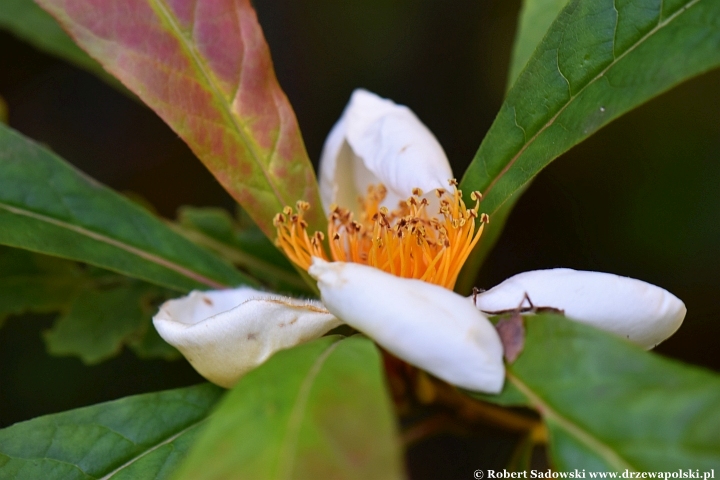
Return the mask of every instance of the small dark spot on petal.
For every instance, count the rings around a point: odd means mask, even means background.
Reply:
[[[213,303],[211,299],[207,297],[203,296],[202,299],[205,304],[209,306],[213,306]]]
[[[257,333],[251,333],[247,335],[247,340],[256,340],[257,338]]]

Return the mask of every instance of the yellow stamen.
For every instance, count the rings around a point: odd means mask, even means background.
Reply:
[[[290,207],[286,207],[273,220],[278,233],[277,243],[291,260],[303,269],[308,269],[313,256],[336,261],[349,261],[369,265],[398,276],[418,279],[452,289],[462,266],[478,241],[489,218],[486,214],[479,215],[479,205],[483,195],[474,191],[471,196],[476,205],[468,210],[462,199],[462,192],[456,189],[457,183],[453,179],[450,183],[451,191],[439,188],[435,192],[440,206],[438,218],[427,213],[429,203],[420,189],[413,189],[413,195],[392,211],[380,206],[386,195],[384,185],[370,186],[365,198],[361,199],[362,211],[359,221],[354,220],[353,215],[349,210],[333,205],[328,220],[328,235],[329,257],[323,244],[325,237],[320,231],[308,236],[303,215],[311,206],[306,202],[297,202],[295,214]],[[479,217],[480,227],[475,231],[475,223]]]

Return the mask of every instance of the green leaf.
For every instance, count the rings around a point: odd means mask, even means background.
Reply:
[[[720,2],[713,0],[645,0],[618,2],[611,0],[573,0],[560,14],[518,78],[464,177],[461,186],[465,193],[478,190],[486,194],[482,209],[491,215],[552,160],[620,115],[689,78],[720,65]]]
[[[569,0],[524,0],[521,9],[512,52],[510,69],[508,77],[508,90],[510,88],[545,35],[549,27],[561,11],[567,4]]]
[[[266,363],[243,378],[221,403],[176,478],[191,480],[224,479],[328,478],[337,479],[391,479],[403,478],[401,454],[396,436],[396,427],[388,392],[384,383],[380,355],[371,340],[358,336],[346,339],[327,337],[278,353]]]
[[[267,45],[249,0],[224,0],[209,2],[190,0],[100,0],[90,3],[65,0],[39,0],[39,4],[51,13],[78,43],[158,114],[184,140],[230,194],[252,215],[254,220],[269,238],[276,237],[272,219],[285,205],[294,205],[297,200],[309,201],[315,208],[308,212],[309,231],[324,230],[325,222],[313,169],[306,152],[293,110],[276,79]]]
[[[302,278],[297,273],[293,266],[254,224],[250,227],[242,228],[236,223],[228,212],[220,208],[201,208],[185,206],[178,211],[178,224],[171,224],[172,228],[190,240],[213,251],[259,280],[270,289],[276,291],[308,295],[313,293]]]
[[[221,260],[177,234],[141,207],[83,175],[52,153],[8,128],[0,124],[0,243],[52,255],[85,262],[181,291],[197,288],[220,288],[224,286],[254,282]]]
[[[508,383],[524,395],[528,403],[543,415],[550,433],[550,451],[555,467],[562,470],[583,469],[605,471],[669,471],[688,468],[706,470],[720,466],[720,377],[708,371],[673,361],[645,351],[621,338],[559,316],[544,315],[526,318],[527,337],[524,350],[516,362],[508,368]]]
[[[0,28],[7,30],[39,49],[54,55],[96,75],[115,86],[120,86],[119,82],[105,71],[99,63],[94,60],[75,44],[73,40],[65,33],[55,20],[32,0],[1,0],[0,5]]]
[[[149,318],[142,328],[135,332],[135,338],[131,339],[128,345],[139,358],[146,359],[154,359],[177,360],[183,357],[180,352],[160,337]]]
[[[145,331],[151,315],[148,308],[142,308],[150,296],[154,294],[155,287],[141,282],[132,283],[108,289],[88,289],[81,293],[74,301],[69,311],[57,320],[51,330],[45,332],[44,336],[49,353],[53,355],[77,355],[87,364],[94,364],[118,354],[123,346],[135,338],[139,329]]]
[[[83,286],[83,273],[72,263],[58,259],[35,254],[29,251],[0,247],[0,325],[8,315],[17,315],[28,312],[47,313],[67,308]]]
[[[57,479],[72,480],[112,479],[157,480],[169,478],[196,436],[208,413],[223,391],[210,383],[198,386],[135,396],[66,412],[41,417],[0,430],[0,478],[19,480]]]
[[[94,363],[118,354],[123,345],[129,345],[141,358],[163,358],[169,360],[180,358],[179,352],[162,340],[152,326],[151,318],[160,303],[177,295],[175,292],[99,269],[79,265],[74,262],[18,249],[0,247],[0,324],[9,315],[18,315],[29,312],[47,313],[60,311],[63,315],[45,335],[49,353],[57,355],[78,355],[87,363]]]

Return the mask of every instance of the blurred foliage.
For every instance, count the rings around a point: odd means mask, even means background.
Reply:
[[[538,176],[509,218],[506,229],[483,268],[475,284],[487,288],[520,271],[558,266],[605,271],[641,278],[666,288],[684,300],[689,312],[682,329],[657,350],[678,359],[720,370],[720,358],[714,343],[720,332],[713,304],[720,284],[719,231],[716,219],[720,192],[715,186],[720,152],[720,71],[698,77],[617,120],[563,156]],[[311,158],[317,159],[325,136],[341,112],[353,87],[364,87],[411,107],[436,135],[450,157],[456,174],[464,171],[503,101],[518,2],[461,0],[450,6],[430,0],[362,1],[337,2],[322,0],[313,3],[256,1],[259,17],[271,48],[280,82],[296,111]],[[112,188],[142,192],[168,218],[182,204],[218,205],[231,212],[232,202],[180,141],[153,115],[87,74],[40,54],[6,34],[0,34],[0,93],[8,102],[12,127],[39,140]],[[190,384],[199,379],[186,365],[142,362],[126,355],[101,366],[86,368],[74,359],[49,360],[42,351],[36,325],[48,324],[43,318],[12,318],[0,332],[0,424],[6,425],[22,419],[137,392]],[[438,478],[438,472],[455,472],[464,479],[490,451],[501,469],[506,452],[492,442],[445,439],[433,456],[424,455],[428,442],[410,448],[412,478]],[[229,241],[225,212],[215,211],[221,230],[196,219],[189,222],[195,229]],[[189,226],[186,209],[180,222]]]

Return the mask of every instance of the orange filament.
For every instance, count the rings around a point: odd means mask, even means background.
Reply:
[[[411,197],[392,211],[380,206],[386,195],[386,188],[382,185],[369,187],[367,196],[361,202],[363,210],[359,221],[355,221],[350,210],[332,205],[328,223],[329,256],[323,243],[325,239],[323,232],[316,232],[310,237],[307,232],[307,224],[303,219],[303,214],[311,207],[307,202],[299,201],[296,206],[297,214],[288,206],[273,220],[278,234],[277,243],[291,260],[306,271],[309,267],[313,256],[336,261],[362,263],[401,277],[418,279],[452,289],[462,266],[481,236],[484,226],[490,220],[486,214],[480,215],[481,226],[475,232],[475,222],[478,215],[481,193],[475,192],[470,196],[476,203],[474,208],[468,209],[462,199],[462,192],[456,189],[457,181],[451,180],[452,193],[440,188],[435,191],[440,206],[438,217],[428,214],[429,203],[420,189],[414,189]]]

